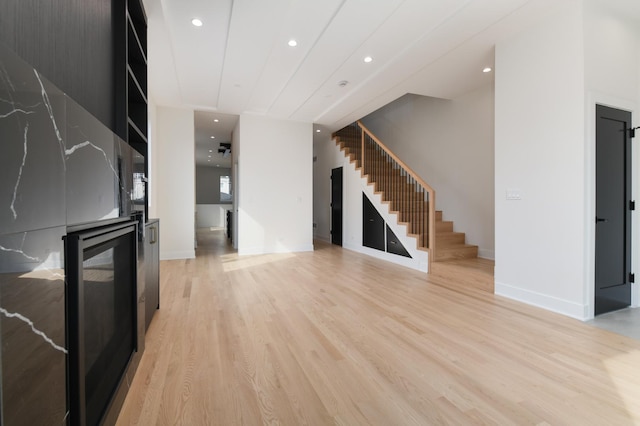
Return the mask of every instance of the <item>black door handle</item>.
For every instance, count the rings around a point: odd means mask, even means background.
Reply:
[[[596,217],[596,223],[603,222],[608,222],[608,220],[604,218],[602,218]]]

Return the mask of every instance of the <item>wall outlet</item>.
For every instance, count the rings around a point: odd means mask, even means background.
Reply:
[[[521,190],[519,189],[507,189],[506,192],[506,200],[520,200],[522,199]]]

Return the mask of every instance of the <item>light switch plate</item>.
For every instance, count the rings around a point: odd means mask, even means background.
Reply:
[[[521,192],[519,189],[507,189],[506,192],[506,200],[520,200],[522,199]]]

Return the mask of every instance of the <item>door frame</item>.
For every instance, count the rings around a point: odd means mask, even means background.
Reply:
[[[586,98],[587,105],[585,113],[586,117],[585,158],[585,203],[584,222],[585,226],[584,263],[584,303],[585,309],[584,316],[585,320],[594,318],[595,306],[595,241],[596,183],[596,104],[631,112],[632,116],[632,125],[637,125],[640,117],[635,103],[625,99],[596,92],[588,92]],[[632,231],[631,240],[631,270],[635,273],[640,272],[637,253],[639,253],[640,244],[638,229],[638,208],[631,213],[631,227]],[[638,188],[640,184],[638,180],[638,171],[640,164],[640,149],[633,147],[634,142],[639,142],[638,135],[632,142],[631,165],[632,163],[631,178],[632,185],[631,194],[632,200],[638,200]],[[640,293],[635,285],[631,286],[631,307],[640,307]]]

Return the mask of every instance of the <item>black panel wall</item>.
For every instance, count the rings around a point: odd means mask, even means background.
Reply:
[[[113,131],[115,129],[114,122],[113,35],[111,1],[103,0],[1,0],[0,5],[0,41],[47,77],[53,83]]]

